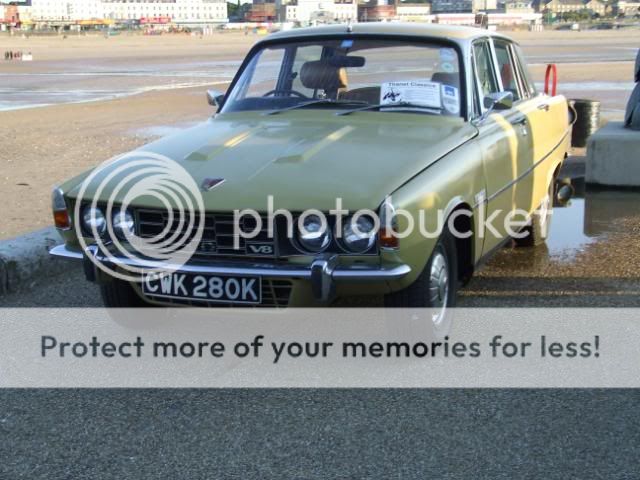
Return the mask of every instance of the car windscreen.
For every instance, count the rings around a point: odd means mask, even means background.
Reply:
[[[459,57],[456,49],[442,44],[350,37],[339,39],[279,43],[262,48],[252,55],[226,99],[223,112],[262,110],[276,111],[309,108],[351,109],[372,106],[380,106],[372,111],[381,112],[402,110],[454,116],[462,116],[462,86]]]

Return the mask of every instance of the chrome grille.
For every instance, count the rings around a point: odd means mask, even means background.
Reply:
[[[203,235],[194,257],[198,258],[227,257],[232,256],[270,258],[276,257],[277,252],[274,238],[269,238],[268,232],[267,215],[262,216],[262,227],[256,238],[246,239],[240,237],[238,243],[239,248],[234,250],[234,215],[226,213],[206,213],[205,217]],[[159,235],[167,226],[169,222],[169,212],[164,210],[146,209],[138,209],[134,211],[136,235],[145,238],[150,238]],[[241,220],[240,230],[247,233],[252,232],[256,226],[256,219],[245,215]],[[169,230],[167,236],[174,234],[179,226],[178,214],[174,213],[173,224]],[[184,240],[186,244],[194,237],[192,235]]]

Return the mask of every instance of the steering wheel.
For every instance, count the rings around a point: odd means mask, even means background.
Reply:
[[[275,90],[271,90],[263,95],[263,97],[266,97],[274,95],[278,93],[286,93],[291,94],[300,98],[306,99],[310,98],[309,97],[295,90],[291,90],[273,89]]]

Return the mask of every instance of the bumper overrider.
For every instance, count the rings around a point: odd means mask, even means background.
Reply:
[[[111,268],[121,265],[125,265],[142,269],[146,268],[163,269],[188,273],[208,275],[251,275],[276,279],[305,280],[310,282],[315,300],[326,303],[334,298],[336,283],[356,284],[361,283],[381,283],[399,280],[411,272],[411,268],[405,264],[390,266],[339,265],[337,255],[326,254],[318,256],[308,265],[288,265],[253,262],[238,262],[218,260],[206,263],[190,263],[179,266],[174,266],[160,263],[156,265],[130,258],[120,257],[106,257],[101,254],[97,246],[90,246],[84,251],[71,249],[66,245],[59,245],[50,251],[51,256],[82,260],[86,277],[89,281],[98,282],[100,277],[96,263],[102,263]]]

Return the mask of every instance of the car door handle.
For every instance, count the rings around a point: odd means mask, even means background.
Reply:
[[[512,125],[526,125],[528,121],[526,116],[523,116],[516,119],[511,122]]]
[[[548,112],[550,108],[549,104],[540,104],[537,106],[538,110],[545,110],[543,111]]]

